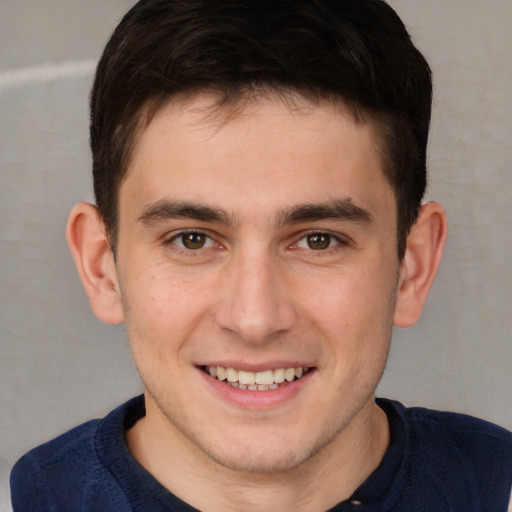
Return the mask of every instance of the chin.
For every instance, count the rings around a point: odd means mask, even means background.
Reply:
[[[197,445],[210,460],[229,470],[245,473],[256,474],[266,474],[279,473],[294,470],[313,457],[329,443],[329,439],[307,439],[307,436],[261,435],[256,434],[249,429],[242,437],[226,432],[224,439]]]
[[[309,458],[306,454],[299,454],[291,450],[277,453],[273,450],[271,454],[269,450],[261,450],[255,447],[255,450],[250,450],[250,454],[246,453],[242,454],[210,453],[206,452],[210,459],[224,468],[233,471],[241,473],[260,474],[264,475],[284,472],[292,470],[296,468]]]

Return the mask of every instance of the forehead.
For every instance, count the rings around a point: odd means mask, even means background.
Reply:
[[[341,102],[313,102],[298,96],[263,95],[220,106],[216,94],[199,94],[191,97],[174,99],[161,107],[139,135],[128,170],[127,177],[120,190],[120,202],[126,192],[139,202],[154,201],[168,194],[174,200],[190,199],[242,208],[254,202],[269,204],[274,200],[276,209],[280,200],[274,192],[279,190],[282,202],[304,202],[305,196],[315,196],[315,200],[337,199],[339,195],[369,202],[375,191],[389,193],[391,189],[384,177],[379,133],[372,122],[358,120]]]

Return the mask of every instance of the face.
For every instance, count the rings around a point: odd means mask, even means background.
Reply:
[[[132,352],[145,389],[148,414],[145,422],[159,427],[170,439],[177,438],[189,450],[234,470],[273,471],[294,468],[365,421],[387,357],[393,318],[399,263],[396,251],[396,209],[393,191],[383,175],[376,135],[371,126],[358,124],[339,107],[303,105],[294,111],[277,100],[260,99],[228,122],[207,117],[212,97],[198,96],[192,100],[165,105],[141,135],[126,177],[119,190],[119,234],[117,250],[117,278]]]

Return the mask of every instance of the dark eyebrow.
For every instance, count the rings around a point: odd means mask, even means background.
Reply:
[[[225,211],[205,205],[178,201],[173,201],[161,200],[146,207],[136,220],[147,226],[149,226],[164,220],[179,218],[183,218],[206,222],[214,222],[230,226],[234,225],[234,221]]]
[[[303,204],[282,212],[278,217],[277,224],[281,225],[304,222],[310,222],[330,219],[346,221],[356,223],[362,223],[366,224],[372,222],[372,217],[369,211],[355,204],[349,199],[340,199],[322,203]]]
[[[301,204],[283,211],[277,216],[276,225],[280,226],[303,222],[311,222],[329,219],[342,220],[357,223],[370,223],[372,219],[371,214],[363,208],[354,204],[350,199],[341,199],[322,203]],[[146,207],[136,220],[147,226],[170,219],[183,218],[206,222],[212,222],[221,224],[231,227],[235,224],[235,219],[224,210],[206,205],[179,201],[160,200]]]

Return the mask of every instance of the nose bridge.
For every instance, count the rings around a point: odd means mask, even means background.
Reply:
[[[295,310],[286,290],[283,272],[277,257],[269,249],[257,244],[238,250],[233,257],[226,275],[225,284],[221,301],[217,308],[216,317],[217,322],[220,327],[237,333],[239,337],[250,343],[265,343],[273,334],[290,329],[295,319]]]

